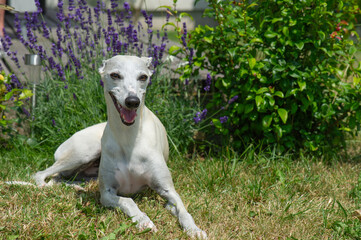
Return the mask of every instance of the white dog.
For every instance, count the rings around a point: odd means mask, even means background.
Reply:
[[[168,157],[168,145],[166,131],[159,119],[144,105],[144,98],[151,74],[151,58],[141,58],[133,56],[117,56],[105,61],[99,71],[104,82],[104,92],[107,106],[108,122],[94,125],[76,133],[59,147],[55,153],[55,164],[44,171],[37,172],[34,178],[37,184],[41,186],[47,185],[45,179],[57,173],[68,175],[76,173],[86,176],[93,176],[97,175],[96,160],[101,156],[99,171],[99,186],[101,197],[101,203],[106,206],[119,208],[135,222],[140,229],[149,228],[156,232],[156,227],[146,214],[142,212],[131,198],[125,196],[135,193],[147,186],[154,190],[161,196],[167,200],[167,207],[173,215],[177,216],[181,226],[191,237],[207,238],[207,234],[196,226],[192,217],[187,211],[181,199],[175,190],[169,170],[166,164]]]

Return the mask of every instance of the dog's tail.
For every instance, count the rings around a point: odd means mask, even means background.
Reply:
[[[51,181],[51,182],[46,184],[42,186],[39,186],[35,184],[29,182],[21,181],[6,181],[3,183],[10,185],[19,185],[26,186],[41,187],[39,188],[45,187],[49,187],[53,185],[55,183]],[[66,186],[69,186],[75,189],[75,190],[82,191],[87,191],[84,188],[75,183],[65,183]]]
[[[36,187],[36,185],[29,182],[19,181],[6,181],[5,184],[12,185],[23,185],[32,186]]]

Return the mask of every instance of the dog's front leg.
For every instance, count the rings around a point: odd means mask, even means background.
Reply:
[[[197,227],[192,216],[188,212],[185,207],[179,195],[176,191],[173,184],[170,172],[169,172],[168,168],[163,168],[162,174],[158,174],[155,180],[152,185],[152,189],[153,189],[162,197],[167,201],[166,207],[173,215],[177,217],[182,228],[186,231],[189,236],[203,239],[207,239],[207,235],[206,232]]]
[[[154,224],[149,218],[146,214],[141,211],[133,200],[133,199],[125,197],[118,196],[115,189],[113,188],[108,187],[104,186],[100,191],[101,195],[101,199],[100,200],[102,204],[103,205],[109,207],[120,208],[121,211],[132,219],[133,222],[137,222],[137,227],[142,230],[149,228],[156,233],[157,229]]]

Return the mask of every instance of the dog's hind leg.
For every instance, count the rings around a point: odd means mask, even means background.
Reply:
[[[42,171],[37,172],[34,176],[34,180],[38,186],[46,186],[47,184],[45,180],[55,174],[61,173],[65,173],[65,175],[70,175],[75,171],[83,166],[95,161],[100,158],[101,150],[101,139],[106,123],[102,123],[87,128],[80,131],[76,133],[62,144],[59,147],[54,154],[55,162],[52,166]]]

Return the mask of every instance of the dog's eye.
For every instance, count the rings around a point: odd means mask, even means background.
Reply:
[[[146,75],[142,75],[137,79],[141,81],[146,81],[148,78],[148,76]]]
[[[122,76],[120,74],[116,73],[111,73],[110,76],[113,80],[118,80],[122,79]]]

